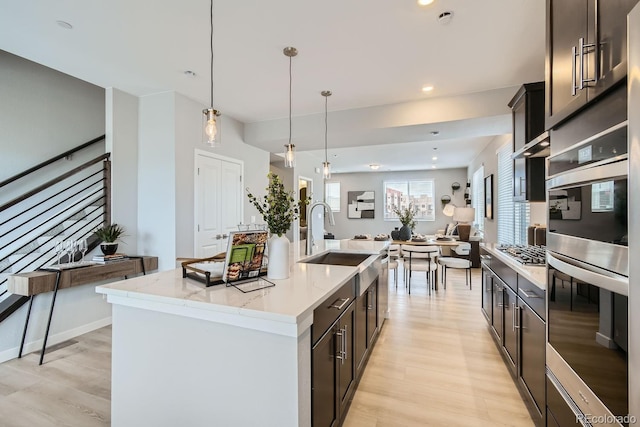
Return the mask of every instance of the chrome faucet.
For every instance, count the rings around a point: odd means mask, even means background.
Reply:
[[[312,255],[313,245],[314,245],[313,234],[313,218],[312,214],[313,210],[316,206],[323,205],[326,211],[329,215],[329,219],[331,226],[335,225],[333,213],[330,206],[326,202],[318,201],[310,205],[307,216],[308,220],[308,225],[306,243],[306,248],[305,255]]]

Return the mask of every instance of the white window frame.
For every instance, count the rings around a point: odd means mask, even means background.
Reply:
[[[341,198],[341,187],[339,181],[326,181],[324,184],[324,197],[325,201],[331,208],[333,212],[340,212]],[[329,187],[337,187],[337,196],[329,196]]]
[[[411,204],[418,209],[413,221],[435,221],[435,180],[431,179],[423,179],[421,180],[391,180],[383,182],[383,194],[384,200],[383,217],[385,221],[398,221],[397,215],[393,212],[392,207],[395,205],[401,208],[406,208]],[[397,196],[389,196],[389,191],[397,193]],[[419,187],[431,187],[423,191],[419,190]],[[421,195],[424,200],[418,201]]]

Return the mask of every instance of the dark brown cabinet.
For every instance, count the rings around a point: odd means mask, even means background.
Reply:
[[[501,351],[503,358],[519,387],[534,422],[538,426],[544,425],[546,412],[545,381],[545,373],[546,333],[544,317],[544,292],[518,274],[504,263],[486,252],[482,261],[483,276],[482,309],[488,320],[497,345]],[[490,307],[485,305],[485,301],[493,301]]]
[[[638,0],[547,0],[547,6],[546,101],[546,129],[552,129],[621,81],[626,77],[626,16]]]
[[[339,425],[346,412],[353,389],[355,377],[354,346],[354,335],[355,319],[354,305],[353,301],[318,342],[312,347],[312,425],[325,427]]]
[[[529,201],[534,202],[545,201],[545,156],[547,155],[549,142],[548,138],[539,138],[545,131],[544,91],[545,87],[545,82],[523,84],[508,104],[512,111],[512,127],[514,166],[513,195],[514,201]]]
[[[358,376],[365,365],[368,356],[373,346],[374,340],[378,331],[378,280],[377,278],[357,300],[356,305],[356,330],[355,357]]]

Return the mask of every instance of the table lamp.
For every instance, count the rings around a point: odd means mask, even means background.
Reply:
[[[452,217],[454,221],[458,222],[458,231],[459,237],[461,241],[468,241],[471,227],[470,222],[474,221],[475,215],[475,209],[471,207],[456,207]]]

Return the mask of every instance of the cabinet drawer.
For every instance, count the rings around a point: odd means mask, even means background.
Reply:
[[[522,276],[518,274],[518,295],[542,320],[546,320],[545,299],[545,291],[541,289]]]
[[[497,258],[493,257],[491,261],[491,268],[498,277],[507,285],[515,291],[517,288],[517,275],[516,271],[506,264]]]
[[[315,344],[338,317],[347,310],[349,306],[355,297],[355,278],[353,278],[323,302],[314,310],[313,319],[313,324],[311,329],[312,333],[312,343]]]

